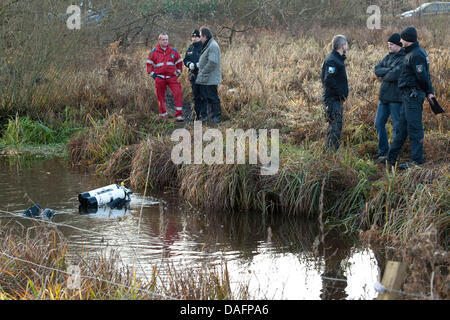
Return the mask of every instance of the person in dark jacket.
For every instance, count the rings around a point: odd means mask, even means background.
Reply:
[[[184,64],[189,70],[189,78],[194,98],[194,108],[196,115],[197,120],[200,118],[201,104],[200,85],[195,83],[197,78],[198,72],[198,64],[202,49],[203,45],[201,41],[200,32],[198,29],[195,29],[191,35],[192,39],[192,44],[188,49],[185,56],[184,60]]]
[[[348,47],[348,43],[346,37],[342,35],[338,35],[333,38],[333,50],[323,63],[321,79],[322,79],[323,91],[323,100],[326,119],[329,124],[327,136],[327,150],[329,150],[333,147],[337,150],[339,147],[339,141],[342,130],[343,102],[347,99],[349,91],[346,69],[344,62],[346,58],[345,54]]]
[[[399,169],[406,169],[415,164],[419,165],[423,163],[423,146],[424,132],[422,120],[422,110],[425,97],[432,103],[434,96],[434,90],[430,78],[428,54],[420,46],[418,41],[417,30],[413,27],[408,27],[401,32],[401,40],[406,53],[405,59],[398,82],[398,86],[402,91],[402,102],[401,119],[398,132],[388,152],[387,160],[391,165],[395,165],[397,158],[406,139],[409,135],[411,154],[411,162],[399,165]],[[380,160],[384,162],[385,158]]]
[[[375,123],[379,142],[378,153],[375,157],[375,159],[386,155],[389,149],[388,135],[385,127],[390,115],[392,119],[393,134],[395,139],[399,124],[402,98],[400,89],[398,87],[398,81],[401,69],[404,62],[405,53],[400,40],[400,34],[394,33],[388,40],[388,44],[389,54],[385,56],[375,68],[375,75],[382,79],[379,95],[379,101]]]

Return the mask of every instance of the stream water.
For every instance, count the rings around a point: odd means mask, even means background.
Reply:
[[[379,270],[375,254],[371,249],[360,245],[355,241],[336,234],[328,234],[322,243],[319,222],[283,217],[264,217],[260,214],[230,213],[203,214],[180,201],[173,192],[144,197],[138,193],[133,193],[129,210],[101,210],[97,213],[83,214],[79,212],[78,194],[116,182],[106,180],[91,172],[71,167],[67,161],[61,159],[51,160],[29,160],[0,157],[0,217],[2,225],[9,220],[16,220],[25,226],[32,225],[30,221],[11,216],[4,211],[19,214],[35,203],[54,210],[56,214],[52,221],[78,228],[58,227],[68,240],[70,256],[99,252],[104,249],[117,251],[125,265],[134,267],[139,276],[144,277],[151,275],[153,265],[164,271],[169,264],[178,269],[226,264],[233,284],[247,283],[252,299],[373,299],[377,296],[373,286],[378,279]],[[329,278],[341,279],[346,281],[336,281]]]

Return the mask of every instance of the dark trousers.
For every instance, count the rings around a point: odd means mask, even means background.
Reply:
[[[329,124],[327,135],[327,150],[334,148],[336,151],[339,147],[339,142],[341,135],[342,130],[342,126],[343,110],[341,101],[336,99],[326,99],[324,102],[324,107],[326,119]]]
[[[389,144],[388,137],[386,129],[386,124],[390,115],[392,119],[393,135],[393,140],[395,140],[395,137],[398,130],[400,120],[400,116],[402,104],[393,102],[387,103],[380,101],[378,107],[376,116],[375,125],[377,132],[379,142],[378,153],[381,154],[386,154],[389,149]]]
[[[412,89],[414,90],[405,90],[402,95],[402,107],[400,115],[400,121],[398,131],[388,153],[388,161],[391,163],[395,163],[400,152],[407,138],[409,136],[411,153],[411,161],[419,164],[423,164],[423,146],[424,132],[422,120],[422,115],[423,103],[426,95],[424,91]]]
[[[209,102],[211,105],[211,118],[220,120],[221,114],[221,110],[220,99],[218,95],[218,85],[199,85],[200,95],[200,104],[199,102],[200,118],[205,120],[207,117],[207,106]]]
[[[191,86],[193,94],[194,100],[194,109],[196,114],[196,118],[197,120],[200,119],[201,115],[202,101],[200,93],[200,85],[196,84],[195,82],[195,78],[193,79],[191,79]]]

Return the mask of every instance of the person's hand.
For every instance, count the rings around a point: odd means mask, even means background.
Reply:
[[[152,73],[151,76],[153,79],[156,79],[156,75],[157,77],[156,73]]]
[[[326,105],[323,107],[324,109],[325,118],[327,122],[331,122],[332,120],[332,108],[330,106]]]
[[[431,99],[435,98],[434,94],[428,94],[427,96],[427,100],[432,104],[433,104],[433,100]]]
[[[181,70],[178,70],[173,74],[177,77],[179,77],[181,74]]]
[[[193,71],[194,71],[196,67],[194,63],[191,62],[189,65],[189,69]]]

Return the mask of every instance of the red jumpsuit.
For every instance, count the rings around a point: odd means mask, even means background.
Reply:
[[[174,116],[177,118],[182,118],[183,103],[182,92],[182,88],[176,76],[182,73],[183,60],[178,51],[169,46],[164,50],[158,45],[149,55],[147,62],[147,73],[154,77],[155,77],[155,87],[158,100],[160,116],[163,117],[167,117],[168,115],[165,103],[166,93],[167,85],[174,96],[176,115]]]

